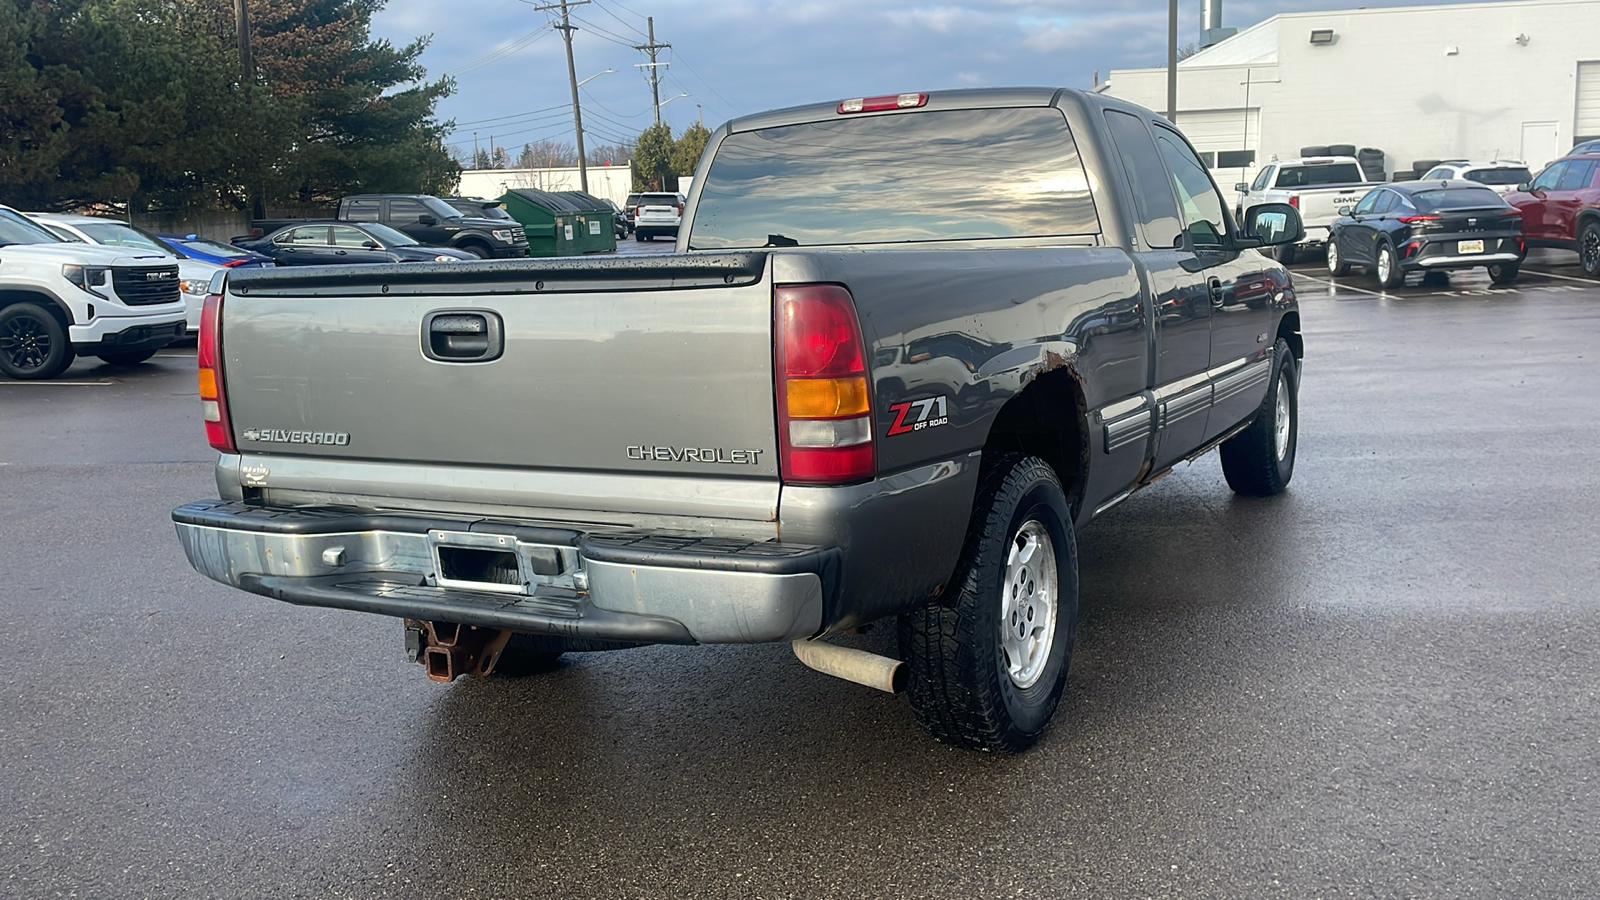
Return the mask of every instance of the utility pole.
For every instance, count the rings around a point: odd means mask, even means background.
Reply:
[[[235,0],[236,25],[241,65],[241,71],[245,84],[252,84],[255,79],[255,70],[251,48],[251,33],[247,0]]]
[[[572,41],[572,35],[578,28],[570,25],[568,0],[560,0],[559,6],[541,6],[534,9],[543,10],[561,9],[562,23],[554,27],[563,32],[565,44],[574,118],[580,187],[583,192],[588,192],[584,139]],[[588,4],[592,0],[570,0],[572,6]]]
[[[1177,91],[1177,76],[1178,0],[1169,0],[1169,34],[1167,78],[1167,119],[1176,125]]]
[[[648,67],[651,84],[655,126],[659,127],[661,123],[660,113],[659,78],[657,54],[660,49],[670,48],[672,45],[668,43],[659,43],[654,39],[653,22],[653,17],[647,17],[647,25],[648,43],[644,45],[635,45],[634,49],[645,51],[649,54],[650,62],[646,64],[637,64],[637,67]]]

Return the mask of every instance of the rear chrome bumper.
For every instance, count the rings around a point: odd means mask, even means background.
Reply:
[[[1474,267],[1505,263],[1517,263],[1523,258],[1517,253],[1486,253],[1480,254],[1423,257],[1416,260],[1414,265],[1423,268],[1446,267]]]
[[[172,514],[183,549],[197,571],[224,584],[294,604],[349,609],[385,615],[571,637],[654,643],[761,643],[807,638],[821,630],[824,611],[837,589],[841,553],[835,548],[614,531],[587,533],[573,529],[487,519],[373,513],[331,508],[278,508],[212,499],[180,506]],[[458,559],[494,561],[494,575],[450,571]]]

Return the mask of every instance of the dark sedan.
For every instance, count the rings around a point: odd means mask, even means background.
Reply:
[[[1485,267],[1496,285],[1514,282],[1526,251],[1521,214],[1493,190],[1471,181],[1431,181],[1389,184],[1373,189],[1332,224],[1327,253],[1328,272],[1341,277],[1357,266],[1373,273],[1383,288],[1400,287],[1407,274],[1426,271]]]
[[[417,261],[451,262],[478,259],[475,255],[457,249],[426,246],[385,224],[362,222],[305,222],[286,226],[258,239],[234,241],[236,246],[272,257],[279,266],[408,262]]]

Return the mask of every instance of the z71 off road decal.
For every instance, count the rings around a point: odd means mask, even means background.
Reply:
[[[888,408],[897,415],[887,433],[891,436],[948,424],[945,396],[936,397],[891,404]]]

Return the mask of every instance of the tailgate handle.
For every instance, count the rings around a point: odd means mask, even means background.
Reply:
[[[482,310],[440,310],[426,314],[422,326],[422,351],[430,359],[443,362],[483,362],[496,359],[503,353],[503,327],[499,316],[494,312]]]

